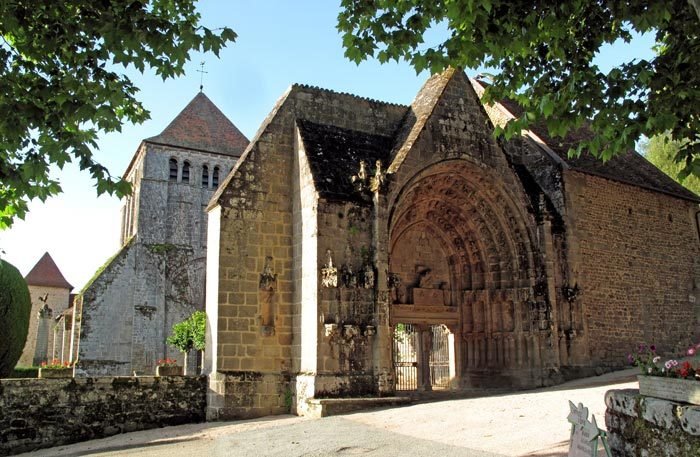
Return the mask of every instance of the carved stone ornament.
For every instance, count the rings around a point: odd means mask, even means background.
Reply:
[[[351,183],[352,181],[354,187],[357,192],[364,192],[368,187],[368,177],[366,167],[366,163],[363,159],[360,162],[360,167],[357,175],[353,175],[351,178]]]
[[[329,324],[324,324],[324,335],[326,338],[330,338],[338,336],[339,334],[338,324],[332,323],[327,323]]]
[[[359,335],[360,334],[360,330],[359,326],[350,324],[349,324],[342,326],[344,327],[343,332],[343,336],[347,339],[351,339]]]
[[[363,271],[361,286],[366,289],[370,289],[374,288],[375,282],[375,275],[373,266],[369,263],[367,263],[364,268]]]
[[[43,318],[47,318],[48,319],[52,318],[53,312],[51,308],[45,303],[44,303],[43,307],[39,310],[37,314],[39,319]]]
[[[338,283],[338,273],[337,268],[333,266],[333,262],[331,252],[330,250],[327,250],[327,262],[325,266],[321,269],[321,285],[326,288],[337,287]]]
[[[387,287],[390,289],[397,289],[400,287],[401,283],[401,278],[399,274],[389,272],[387,275]]]
[[[375,175],[370,179],[370,183],[369,187],[372,192],[376,192],[380,191],[385,180],[385,173],[382,168],[382,164],[381,160],[376,160],[376,166]]]
[[[367,336],[373,336],[376,334],[376,330],[375,326],[371,325],[367,325],[365,328],[364,335]]]
[[[272,263],[273,258],[270,256],[266,256],[263,270],[260,274],[259,289],[264,290],[269,290],[274,288],[276,281],[277,274],[273,274]]]
[[[341,267],[341,286],[347,288],[355,288],[357,285],[357,278],[355,273],[353,272],[352,267],[348,262]]]

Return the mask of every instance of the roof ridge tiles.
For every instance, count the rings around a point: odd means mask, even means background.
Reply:
[[[295,88],[308,89],[326,92],[337,95],[345,96],[373,103],[404,108],[406,108],[410,105],[398,104],[400,103],[389,102],[372,98],[362,96],[347,92],[343,92],[330,89],[314,85],[307,84],[303,83],[293,83],[291,87]]]

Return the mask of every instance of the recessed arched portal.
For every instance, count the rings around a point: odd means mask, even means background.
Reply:
[[[535,299],[533,287],[542,270],[533,244],[534,234],[533,224],[527,215],[524,199],[512,194],[498,177],[486,170],[465,160],[451,160],[432,165],[416,175],[403,186],[392,205],[389,220],[390,317],[392,326],[406,325],[419,334],[417,341],[426,341],[423,348],[429,348],[435,326],[444,326],[454,338],[451,349],[454,377],[452,385],[473,384],[462,380],[488,374],[513,372],[523,367],[531,367],[537,343],[529,340],[530,308]],[[419,354],[416,363],[424,381],[418,389],[430,389],[429,362],[436,354]]]

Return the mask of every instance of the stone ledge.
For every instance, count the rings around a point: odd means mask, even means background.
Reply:
[[[311,398],[307,399],[308,411],[305,416],[313,418],[318,418],[338,415],[361,410],[385,407],[403,406],[412,403],[411,397],[373,397],[371,398]]]

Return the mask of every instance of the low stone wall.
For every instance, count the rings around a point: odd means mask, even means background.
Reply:
[[[206,376],[196,377],[120,377],[53,379],[0,379],[0,455],[10,455],[37,449],[110,436],[120,433],[195,422],[202,422],[205,418],[207,382]]]
[[[608,441],[614,457],[633,456],[695,457],[700,456],[700,407],[640,395],[638,390],[629,389],[625,390],[611,390],[606,393],[605,400],[607,407],[605,419],[608,432]]]

